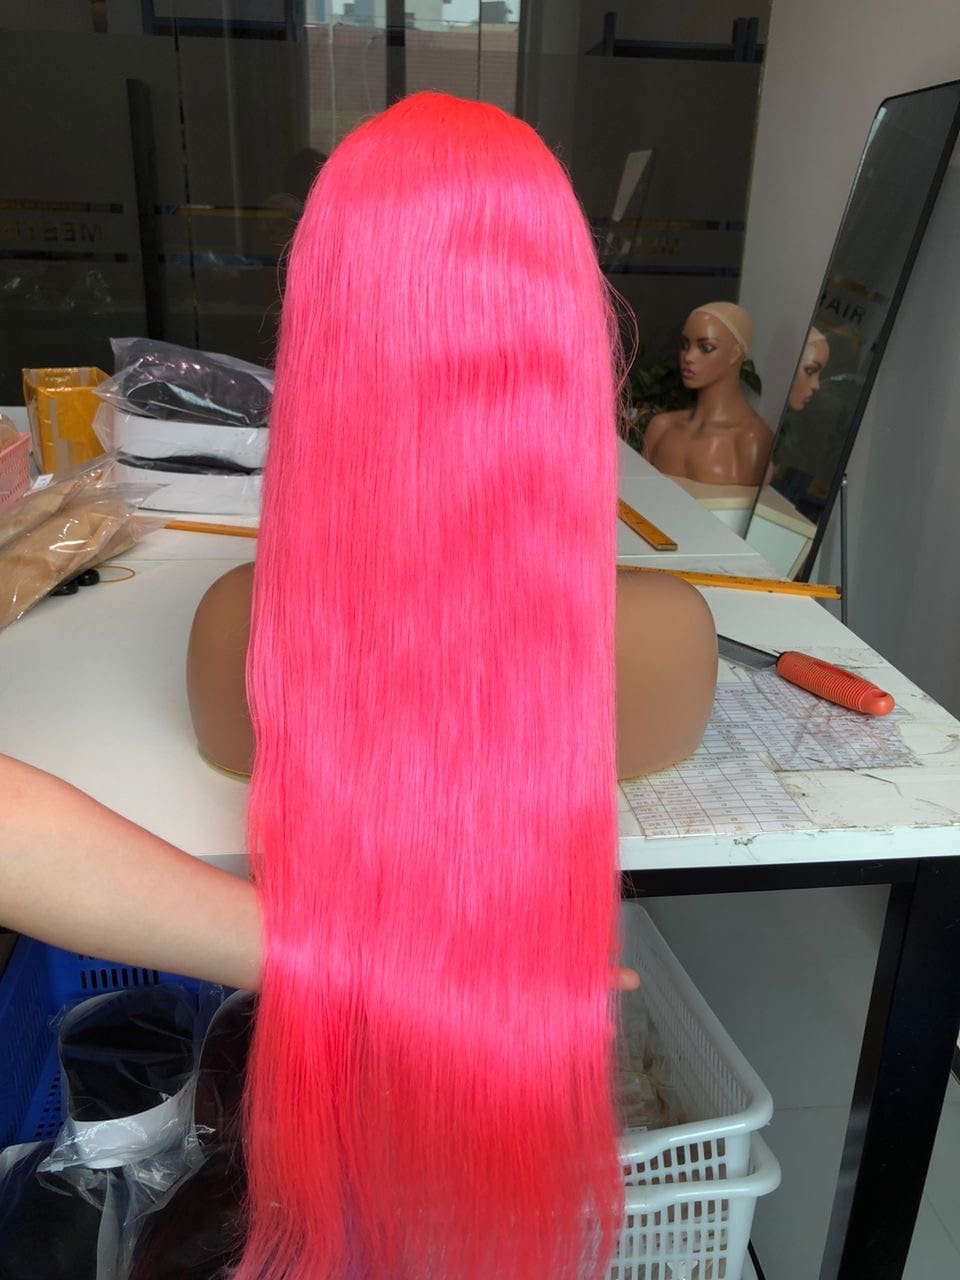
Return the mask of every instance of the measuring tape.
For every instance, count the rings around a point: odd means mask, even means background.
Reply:
[[[656,550],[661,551],[676,551],[678,544],[672,539],[640,514],[622,499],[618,499],[618,518]]]

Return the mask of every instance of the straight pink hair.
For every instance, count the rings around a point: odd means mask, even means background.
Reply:
[[[257,563],[248,682],[257,738],[248,832],[265,919],[265,968],[247,1091],[249,1232],[239,1280],[516,1280],[595,1276],[605,1267],[623,1207],[611,1083],[617,882],[614,748],[615,372],[612,313],[586,222],[562,168],[530,127],[488,105],[420,93],[356,129],[329,158],[312,190],[290,254]]]

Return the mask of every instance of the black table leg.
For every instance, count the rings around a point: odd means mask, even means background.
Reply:
[[[913,883],[892,885],[867,1020],[844,1151],[820,1280],[900,1280],[907,1257],[950,1072],[960,1019],[960,859],[920,859]]]

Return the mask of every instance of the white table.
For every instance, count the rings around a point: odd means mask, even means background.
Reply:
[[[795,771],[780,778],[806,814],[794,830],[743,832],[720,821],[713,833],[643,839],[624,807],[620,853],[629,888],[639,894],[715,892],[871,882],[892,884],[891,902],[871,1005],[823,1278],[892,1280],[902,1269],[920,1198],[960,1015],[960,725],[811,600],[710,588],[704,592],[721,631],[762,647],[796,647],[868,672],[894,695],[907,717],[899,730],[914,759],[894,768]],[[194,609],[207,586],[230,566],[253,557],[254,541],[162,530],[121,559],[135,571],[133,579],[46,601],[0,636],[1,750],[61,775],[115,809],[197,856],[243,869],[245,785],[206,766],[195,750],[188,717],[183,670],[187,636]],[[624,562],[758,576],[772,573],[759,556],[667,479],[630,452],[623,456],[622,497],[678,541],[677,553],[656,553],[624,527],[619,538]]]

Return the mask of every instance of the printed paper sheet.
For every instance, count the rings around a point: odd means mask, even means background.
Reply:
[[[756,672],[737,668],[734,680],[719,684],[712,717],[700,749],[692,758],[660,773],[622,783],[621,834],[640,834],[651,837],[704,834],[743,834],[811,828],[811,819],[785,789],[779,775],[791,771],[887,767],[912,764],[916,760],[898,733],[899,712],[884,718],[867,717],[830,704],[783,680],[773,670]]]

